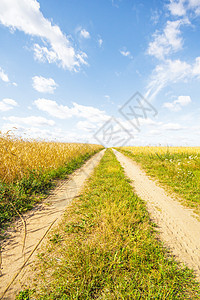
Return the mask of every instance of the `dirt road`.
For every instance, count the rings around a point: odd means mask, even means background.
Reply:
[[[176,259],[195,271],[198,280],[200,280],[200,222],[196,219],[194,214],[191,209],[186,208],[166,194],[166,192],[153,181],[149,179],[145,173],[134,161],[115,150],[113,150],[118,160],[124,168],[126,174],[133,182],[132,184],[138,196],[146,202],[149,213],[154,222],[158,225],[158,229],[160,233],[160,237],[166,246],[170,249],[172,254],[175,255]]]
[[[66,206],[70,204],[73,199],[78,196],[85,182],[99,162],[103,155],[105,150],[95,155],[85,163],[83,167],[76,171],[66,180],[62,181],[49,197],[41,204],[36,206],[34,209],[23,216],[24,221],[20,219],[9,230],[10,238],[4,242],[2,250],[2,260],[0,282],[0,299],[15,299],[16,292],[20,290],[26,280],[26,277],[28,272],[27,267],[33,260],[46,235],[49,231],[60,219],[65,210]]]

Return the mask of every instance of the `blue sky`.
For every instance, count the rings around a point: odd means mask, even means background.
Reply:
[[[103,142],[106,146],[113,143],[110,132],[117,134],[115,138],[116,146],[122,143],[119,136],[124,138],[128,145],[173,145],[194,146],[199,145],[200,127],[200,0],[157,1],[137,0],[59,0],[0,0],[0,131],[5,132],[12,129],[16,135],[68,142]],[[141,109],[134,115],[122,115],[120,108],[138,91],[144,98],[148,108],[153,107],[157,114],[149,109],[143,115]],[[135,97],[130,104],[134,107]],[[137,121],[138,127],[134,126]],[[109,125],[109,129],[104,129]]]

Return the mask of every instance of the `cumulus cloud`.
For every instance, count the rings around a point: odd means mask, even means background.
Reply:
[[[57,85],[54,80],[55,79],[50,78],[46,78],[41,76],[34,76],[33,78],[32,76],[33,83],[32,85],[34,89],[38,91],[38,92],[45,93],[54,93],[55,88],[56,90]]]
[[[197,57],[193,63],[189,63],[185,61],[181,61],[179,58],[174,60],[170,58],[171,55],[183,49],[183,39],[181,33],[181,29],[183,25],[189,25],[191,24],[187,17],[188,10],[192,10],[196,15],[199,8],[200,10],[200,0],[170,0],[170,2],[167,6],[168,9],[173,16],[184,17],[177,20],[173,21],[168,20],[165,25],[163,31],[156,31],[153,35],[153,40],[149,43],[147,51],[148,54],[153,56],[160,60],[161,62],[157,64],[152,73],[148,84],[146,88],[147,92],[146,92],[145,96],[149,101],[153,100],[160,91],[169,84],[175,83],[179,81],[188,81],[191,79],[200,79],[200,57]],[[168,108],[175,109],[179,109],[178,103],[174,106],[168,103]]]
[[[56,123],[52,120],[49,120],[43,117],[38,116],[20,117],[12,116],[8,116],[10,117],[4,117],[4,120],[8,120],[8,121],[13,123],[22,124],[30,126],[54,126],[55,124]]]
[[[165,102],[163,105],[164,107],[169,109],[173,111],[177,111],[182,110],[180,109],[184,106],[186,106],[191,103],[191,99],[190,96],[179,96],[177,100],[175,100],[172,102]]]
[[[200,15],[200,0],[189,0],[188,3],[189,8],[193,10],[194,10],[194,11],[196,15]]]
[[[0,100],[0,111],[4,111],[2,112],[8,111],[12,109],[18,105],[16,101],[12,99],[8,98],[4,98],[1,102]]]
[[[176,1],[172,0],[170,0],[170,4],[169,2],[168,8],[171,14],[177,16],[184,16],[186,13],[186,7],[185,9],[184,4],[185,0]]]
[[[170,0],[170,2],[167,6],[170,12],[173,16],[182,16],[186,15],[187,11],[190,11],[194,12],[195,15],[199,15],[200,13],[200,0]]]
[[[34,103],[37,107],[39,110],[47,112],[50,115],[57,118],[62,119],[67,119],[73,117],[79,117],[87,119],[91,122],[93,123],[98,122],[102,122],[108,119],[110,117],[105,114],[105,112],[98,109],[94,107],[88,106],[80,105],[76,103],[73,103],[73,106],[71,108],[65,105],[61,105],[59,104],[55,101],[47,99],[41,98],[38,99],[34,101]]]
[[[35,36],[41,38],[41,42],[45,42],[45,46],[37,44],[34,45],[35,58],[41,61],[48,61],[49,63],[56,62],[60,66],[66,69],[75,70],[79,69],[82,63],[86,63],[85,58],[85,54],[77,51],[76,52],[66,36],[57,25],[53,25],[49,20],[45,18],[40,10],[40,3],[36,0],[0,0],[0,23],[5,26],[8,27],[13,31],[17,29],[31,36]]]
[[[0,66],[0,79],[5,82],[9,82],[9,80],[8,76]]]
[[[162,33],[156,32],[153,36],[154,40],[153,41],[149,43],[149,46],[147,51],[149,55],[155,56],[157,59],[161,59],[161,60],[165,59],[166,56],[179,50],[182,49],[183,41],[182,37],[179,35],[181,35],[180,26],[185,24],[189,24],[189,20],[185,19],[184,20],[168,21]]]
[[[82,38],[89,39],[90,37],[90,33],[85,29],[81,29],[80,31],[80,35]]]

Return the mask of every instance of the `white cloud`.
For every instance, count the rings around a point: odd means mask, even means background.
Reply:
[[[50,63],[55,62],[64,69],[75,70],[79,69],[83,61],[85,64],[84,56],[78,52],[74,49],[69,41],[66,36],[57,25],[53,25],[49,20],[45,18],[40,10],[40,3],[36,0],[0,0],[0,21],[4,26],[8,27],[13,31],[17,29],[31,36],[36,36],[41,38],[41,41],[46,42],[45,47],[35,43],[34,47],[35,57],[41,61],[46,61],[46,60]]]
[[[193,75],[199,77],[200,77],[200,57],[197,57],[195,60],[195,62],[193,68]]]
[[[110,117],[105,114],[105,112],[93,107],[89,106],[85,106],[74,103],[73,104],[72,108],[67,107],[69,106],[60,105],[55,101],[47,99],[41,98],[34,101],[34,103],[38,109],[46,112],[50,115],[57,118],[62,119],[67,119],[73,117],[81,117],[86,119],[93,123],[106,121],[106,120]]]
[[[182,37],[180,36],[181,32],[180,30],[180,26],[184,24],[189,24],[189,20],[185,19],[184,20],[168,21],[162,33],[160,33],[156,32],[153,37],[155,37],[153,41],[149,43],[149,46],[147,51],[149,55],[155,56],[157,59],[161,59],[161,60],[165,59],[166,56],[179,50],[182,49],[183,41]]]
[[[193,9],[196,15],[200,15],[200,0],[189,0],[188,3],[189,1],[189,5],[188,5],[190,9]]]
[[[12,99],[8,98],[6,98],[1,101],[0,102],[0,111],[8,111],[12,109],[16,106],[18,105],[16,101]]]
[[[177,123],[166,123],[168,124],[164,124],[162,127],[163,129],[168,130],[180,130],[184,128],[183,126]]]
[[[151,20],[155,26],[158,22],[160,17],[160,12],[157,10],[153,10],[151,17]]]
[[[191,11],[195,13],[195,15],[199,15],[200,13],[200,0],[170,0],[170,2],[167,6],[170,12],[173,16],[182,16],[186,15],[188,11]]]
[[[37,107],[39,110],[47,112],[48,114],[52,116],[60,119],[64,119],[71,118],[73,114],[72,109],[71,109],[67,106],[60,105],[55,101],[42,98],[40,98],[36,100],[35,99],[34,103]]]
[[[131,51],[123,50],[119,50],[119,51],[123,56],[128,57],[132,59],[133,58],[130,52]]]
[[[170,0],[170,5],[169,3],[168,8],[171,14],[177,16],[184,16],[186,13],[186,7],[185,9],[184,4],[185,0],[173,1],[175,0]]]
[[[151,76],[149,84],[147,86],[147,91],[145,95],[145,96],[149,101],[153,100],[160,91],[169,84],[172,84],[181,81],[188,81],[192,79],[200,79],[200,57],[196,57],[194,64],[188,64],[187,62],[179,60],[171,60],[169,59],[163,62],[163,63],[156,66]]]
[[[97,108],[90,106],[86,106],[80,105],[76,103],[73,103],[74,108],[75,112],[75,115],[78,117],[80,117],[88,119],[90,122],[95,123],[99,123],[104,122],[110,118],[110,116],[106,115],[106,113],[104,111],[100,110]]]
[[[57,85],[54,80],[55,79],[50,78],[46,78],[41,76],[34,76],[33,78],[32,76],[33,83],[33,85],[32,83],[33,88],[39,92],[44,93],[54,93],[55,88],[56,90]]]
[[[145,96],[149,101],[153,100],[160,91],[166,86],[170,83],[175,83],[181,80],[184,80],[191,76],[192,72],[192,70],[191,65],[183,61],[179,60],[167,60],[162,64],[157,65],[153,72],[148,85],[147,86],[147,91],[145,95]]]
[[[80,36],[86,39],[89,39],[90,37],[90,33],[85,29],[81,29],[80,32]]]
[[[41,62],[49,61],[47,62],[52,63],[56,63],[57,59],[58,59],[57,56],[56,52],[52,50],[50,50],[46,47],[41,47],[40,45],[36,44],[35,43],[33,48],[34,52],[34,55],[35,59]]]
[[[100,37],[98,40],[99,47],[101,47],[103,43],[103,41]]]
[[[54,126],[55,124],[56,123],[52,120],[49,120],[43,117],[37,116],[21,117],[12,116],[8,117],[4,117],[3,119],[13,123],[22,124],[30,126]]]
[[[173,111],[177,111],[182,110],[180,109],[184,106],[187,106],[190,102],[191,104],[191,100],[190,96],[179,96],[177,100],[175,100],[172,102],[166,102],[162,105],[165,107]]]
[[[5,82],[9,82],[9,80],[8,76],[0,66],[0,79]]]
[[[93,131],[93,133],[96,128],[96,125],[95,124],[90,122],[86,120],[87,121],[79,121],[76,126],[77,128],[77,129],[86,131],[90,132]]]

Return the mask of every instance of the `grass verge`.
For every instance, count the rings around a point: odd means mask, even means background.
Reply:
[[[107,151],[89,182],[82,195],[67,208],[65,217],[59,227],[54,231],[49,239],[48,246],[40,253],[38,263],[35,268],[36,275],[35,285],[19,294],[17,299],[28,299],[30,293],[32,299],[135,299],[200,299],[200,286],[195,282],[192,271],[182,267],[172,259],[158,240],[143,201],[135,195],[129,181],[125,176],[122,168],[111,150]]]
[[[81,167],[85,161],[91,157],[96,152],[94,151],[80,156],[70,161],[69,163],[65,164],[57,169],[45,172],[41,170],[32,170],[25,176],[20,180],[14,183],[4,183],[0,180],[0,224],[1,234],[4,230],[9,224],[12,221],[22,213],[26,212],[28,210],[32,209],[34,205],[46,197],[51,189],[55,186],[57,179],[64,179],[75,170]]]
[[[175,153],[168,151],[164,153],[160,153],[154,152],[149,153],[141,151],[142,152],[136,151],[135,153],[130,150],[125,150],[121,148],[116,149],[139,163],[145,170],[149,175],[156,179],[165,187],[167,186],[169,191],[177,193],[182,200],[183,204],[189,207],[194,209],[196,213],[200,214],[200,153],[188,153],[180,150],[180,153]]]

